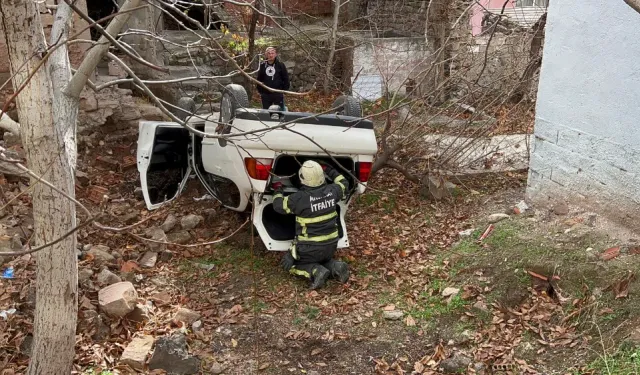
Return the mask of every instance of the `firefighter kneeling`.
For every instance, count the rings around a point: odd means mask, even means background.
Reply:
[[[311,289],[316,289],[322,287],[330,277],[344,283],[349,279],[349,272],[347,263],[333,259],[339,239],[338,224],[339,217],[336,209],[339,201],[345,197],[349,187],[346,178],[330,166],[325,165],[327,175],[334,183],[325,184],[325,171],[319,163],[310,160],[303,163],[299,171],[299,176],[303,186],[301,190],[284,198],[281,185],[274,185],[276,192],[273,203],[274,210],[281,214],[294,214],[296,218],[296,236],[289,251],[282,259],[282,267],[292,274],[302,276],[311,280]]]

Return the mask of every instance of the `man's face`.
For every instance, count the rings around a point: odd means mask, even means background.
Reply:
[[[265,54],[266,59],[270,62],[273,62],[277,55],[276,50],[272,49],[270,49],[266,51]]]

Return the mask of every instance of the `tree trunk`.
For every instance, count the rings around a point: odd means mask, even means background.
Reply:
[[[64,143],[74,125],[77,112],[77,101],[75,108],[69,107],[69,102],[60,97],[61,87],[53,87],[52,76],[62,79],[70,74],[67,48],[63,46],[57,50],[43,68],[39,69],[16,99],[22,139],[30,169],[50,182],[70,196],[74,196],[73,169],[69,156],[69,144]],[[28,374],[71,374],[74,354],[77,313],[77,275],[76,238],[73,234],[57,244],[36,253],[37,271],[37,292],[34,325],[34,340]],[[0,5],[0,15],[8,49],[13,87],[20,87],[25,81],[28,74],[36,68],[45,53],[45,38],[36,2],[29,0],[1,0]],[[60,194],[33,179],[31,183],[35,186],[32,192],[35,240],[38,245],[60,238],[76,224],[75,205]],[[68,28],[65,22],[58,30],[51,30],[61,36]],[[56,13],[56,18],[65,16],[60,9],[68,8],[63,2]],[[20,66],[26,61],[25,67]]]
[[[333,22],[331,32],[329,43],[329,54],[326,65],[325,70],[325,74],[323,86],[324,93],[325,95],[329,94],[330,84],[332,74],[331,74],[336,47],[337,37],[338,23],[340,14],[341,0],[334,0]]]
[[[510,102],[515,103],[522,101],[530,90],[532,81],[535,74],[541,67],[542,59],[542,52],[547,16],[545,12],[533,26],[534,35],[531,42],[529,54],[530,56],[530,61],[522,75],[517,86],[514,90],[509,99]]]
[[[261,2],[257,0],[254,5],[255,9],[252,10],[252,16],[250,22],[248,34],[248,51],[247,62],[249,70],[253,70],[251,66],[253,59],[255,55],[255,37],[257,24],[259,20],[260,15],[259,11]],[[253,95],[254,87],[248,79],[246,79],[246,90],[250,99]],[[258,64],[259,66],[259,59]]]

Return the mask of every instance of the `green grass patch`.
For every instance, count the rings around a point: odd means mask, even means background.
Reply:
[[[603,355],[601,352],[599,358],[586,367],[589,370],[595,370],[598,374],[609,375],[623,375],[640,374],[640,348],[630,349],[621,350],[612,355]],[[580,373],[575,372],[576,375]]]

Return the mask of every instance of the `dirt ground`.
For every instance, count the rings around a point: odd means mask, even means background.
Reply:
[[[513,207],[523,199],[526,175],[514,174],[461,183],[447,200],[436,202],[424,198],[392,172],[374,177],[366,194],[353,201],[347,225],[352,246],[337,255],[351,264],[352,276],[345,286],[332,282],[324,289],[310,292],[305,281],[288,276],[277,267],[281,254],[267,252],[249,224],[224,242],[194,247],[170,245],[161,260],[151,269],[137,267],[147,245],[133,235],[144,235],[147,228],[161,225],[170,213],[179,218],[191,213],[204,216],[204,222],[189,232],[187,243],[199,243],[226,237],[249,219],[249,214],[227,211],[212,200],[195,200],[206,194],[196,179],[191,181],[185,194],[168,206],[150,214],[134,191],[139,184],[135,167],[116,172],[95,157],[106,154],[118,161],[130,152],[132,145],[92,150],[84,156],[88,181],[79,184],[78,197],[96,210],[107,210],[103,221],[122,226],[150,218],[127,234],[88,229],[79,234],[80,245],[105,245],[115,252],[117,260],[107,268],[135,285],[141,303],[153,306],[151,319],[142,323],[107,318],[87,321],[85,313],[96,305],[98,286],[93,275],[81,288],[76,368],[78,374],[136,373],[117,361],[133,335],[143,332],[158,337],[178,331],[187,334],[190,352],[201,359],[201,374],[453,374],[628,374],[640,367],[640,332],[636,331],[640,306],[635,297],[640,289],[634,273],[640,260],[640,246],[610,238],[596,227],[598,218],[575,209],[536,210],[534,206],[517,215]],[[16,269],[16,279],[0,281],[0,311],[13,307],[19,312],[0,320],[0,364],[4,374],[22,374],[27,366],[33,304],[33,259],[26,257],[11,261]],[[179,306],[199,312],[201,328],[188,327],[172,319]],[[103,267],[90,257],[81,257],[80,270],[92,269],[96,274]],[[109,202],[91,201],[94,186],[106,187]],[[479,240],[490,224],[492,214],[505,214],[485,239]],[[23,208],[13,208],[14,213],[1,220],[8,229],[11,218],[28,216]],[[29,207],[26,200],[15,207]]]

